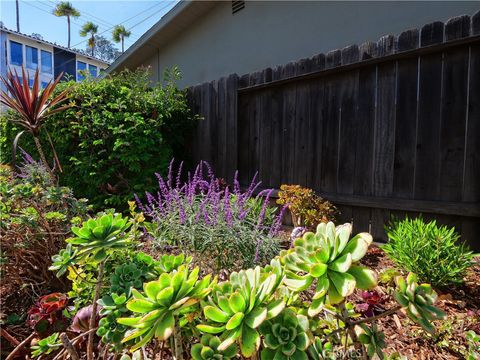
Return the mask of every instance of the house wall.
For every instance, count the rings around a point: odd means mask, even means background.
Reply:
[[[23,56],[24,66],[26,63],[26,45],[38,49],[38,66],[41,67],[41,50],[47,51],[52,54],[52,61],[54,65],[55,59],[53,53],[53,46],[21,36],[14,34],[4,32],[6,52],[1,54],[6,54],[5,62],[6,64],[5,70],[5,74],[7,68],[18,71],[17,72],[20,77],[22,73],[22,67],[20,66],[10,64],[10,41],[12,41],[23,44]],[[52,73],[45,73],[41,71],[39,72],[40,81],[45,83],[51,81],[54,75],[52,70]],[[25,66],[25,69],[30,79],[34,78],[36,69],[30,69]]]
[[[177,64],[184,75],[179,85],[188,86],[219,78],[232,73],[243,74],[308,57],[337,48],[376,39],[385,34],[396,34],[408,28],[415,27],[437,20],[443,21],[453,16],[465,14],[473,15],[480,7],[480,1],[460,2],[462,1],[414,2],[381,2],[369,1],[365,2],[281,1],[247,1],[244,9],[232,15],[230,1],[224,1],[219,3],[171,41],[167,46],[156,50],[150,58],[139,58],[136,64],[146,66],[150,65],[153,69],[153,80],[158,81],[165,68]],[[150,41],[151,46],[155,46],[155,38]]]

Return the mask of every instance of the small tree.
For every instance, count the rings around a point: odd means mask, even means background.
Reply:
[[[117,43],[121,42],[122,54],[124,51],[124,39],[127,38],[131,35],[131,32],[125,29],[126,28],[122,25],[116,25],[112,33],[113,41]]]
[[[40,91],[40,86],[39,73],[38,68],[35,74],[32,88],[29,87],[30,78],[22,67],[22,77],[19,77],[17,73],[9,70],[5,79],[2,75],[1,80],[5,86],[7,91],[1,91],[0,102],[13,110],[19,116],[10,120],[15,124],[19,125],[24,129],[17,134],[13,142],[13,165],[15,165],[16,149],[19,140],[21,136],[25,131],[31,134],[43,165],[47,168],[53,180],[54,177],[53,172],[47,161],[39,139],[41,129],[42,129],[46,118],[69,107],[69,105],[65,105],[58,107],[54,107],[67,101],[67,91],[66,89],[51,99],[52,94],[63,75],[62,72],[54,81],[50,81],[44,89]],[[60,163],[56,155],[50,135],[46,132],[48,138],[52,148],[55,162],[59,170],[61,171]]]
[[[80,31],[80,36],[85,37],[90,34],[90,38],[88,40],[88,45],[91,49],[91,55],[94,56],[95,42],[95,35],[98,31],[98,26],[96,25],[92,22],[89,22],[85,23]]]
[[[68,48],[70,48],[71,31],[69,30],[71,29],[70,20],[71,17],[76,18],[80,16],[80,15],[79,11],[75,9],[71,3],[67,1],[60,1],[62,2],[58,3],[53,11],[53,14],[58,17],[67,17],[68,31]]]

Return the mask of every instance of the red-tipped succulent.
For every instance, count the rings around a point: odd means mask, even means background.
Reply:
[[[45,335],[66,329],[68,323],[62,312],[66,306],[68,300],[67,296],[61,293],[51,293],[53,294],[46,295],[40,298],[35,305],[31,307],[28,313],[28,323],[38,334]]]

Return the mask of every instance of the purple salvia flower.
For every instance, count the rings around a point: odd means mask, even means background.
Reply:
[[[265,215],[266,211],[270,198],[271,195],[273,191],[273,189],[270,189],[267,193],[267,194],[263,202],[262,208],[260,213],[257,225],[257,228],[260,228],[264,220]]]
[[[283,217],[288,207],[287,205],[284,205],[281,210],[276,219],[269,233],[269,236],[275,236],[279,231],[282,224]]]
[[[174,159],[172,159],[169,165],[168,169],[167,184],[170,190],[172,187],[173,169]]]
[[[230,196],[228,186],[225,190],[224,197],[224,214],[226,223],[230,226],[234,225],[233,224],[233,216],[230,204]]]
[[[237,196],[241,195],[240,194],[240,185],[238,179],[238,170],[236,170],[234,176],[234,194]]]
[[[137,194],[135,192],[134,194],[134,198],[137,204],[137,205],[139,208],[143,213],[147,213],[145,208],[139,198]]]
[[[181,176],[183,164],[183,161],[182,161],[179,166],[179,168],[176,179],[176,188],[178,189],[180,186]]]

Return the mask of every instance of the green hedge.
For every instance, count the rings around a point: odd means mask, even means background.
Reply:
[[[88,79],[79,83],[71,81],[61,83],[56,90],[60,91],[66,87],[70,89],[69,96],[72,107],[49,118],[45,127],[52,137],[64,171],[60,178],[61,183],[74,189],[76,196],[88,198],[93,205],[123,207],[134,192],[153,190],[157,186],[153,175],[156,171],[164,174],[172,157],[185,158],[186,154],[184,150],[189,131],[196,119],[187,106],[186,93],[176,87],[175,81],[178,77],[178,70],[174,69],[166,74],[164,84],[151,85],[148,71],[143,68],[134,72],[127,71],[100,79]],[[12,114],[6,114],[1,118],[1,162],[11,162],[11,145],[17,129],[5,119]],[[36,157],[36,152],[28,135],[23,135],[19,145]],[[48,142],[44,141],[44,149],[48,149]]]

